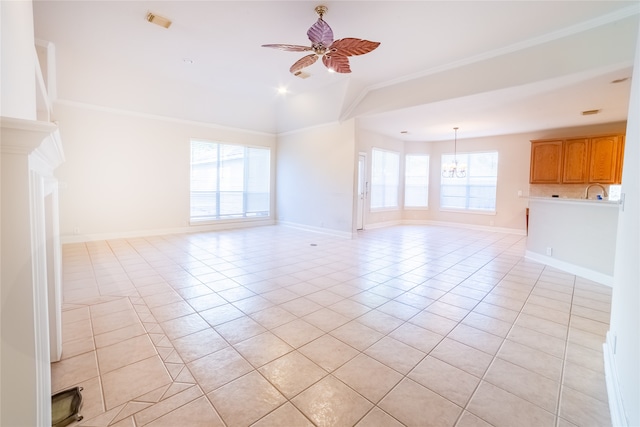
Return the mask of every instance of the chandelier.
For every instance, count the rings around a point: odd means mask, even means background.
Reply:
[[[452,178],[456,177],[458,178],[462,178],[466,177],[466,164],[462,163],[458,163],[457,156],[457,133],[458,127],[454,127],[455,136],[454,143],[454,160],[451,162],[443,164],[442,169],[442,177],[447,178]]]

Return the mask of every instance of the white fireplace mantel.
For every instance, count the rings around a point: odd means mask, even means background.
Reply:
[[[58,224],[58,187],[53,172],[65,159],[57,127],[52,123],[18,118],[0,117],[1,175],[1,234],[0,328],[1,332],[0,355],[0,425],[51,425],[51,385],[50,362],[59,359],[61,350],[61,330],[60,326],[61,308],[61,259]]]

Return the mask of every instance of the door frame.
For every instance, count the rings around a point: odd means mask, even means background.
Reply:
[[[367,179],[367,153],[363,152],[358,152],[357,175],[357,181],[356,185],[357,189],[356,210],[356,230],[364,230],[365,226],[366,208],[368,197],[368,187],[369,183]]]

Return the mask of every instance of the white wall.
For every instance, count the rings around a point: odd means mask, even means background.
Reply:
[[[624,209],[619,216],[619,222],[615,264],[610,329],[607,340],[605,359],[609,358],[614,369],[607,371],[607,381],[614,384],[616,375],[619,385],[620,399],[624,408],[628,426],[640,426],[640,268],[638,263],[640,251],[640,205],[639,201],[640,187],[640,33],[636,49],[635,65],[632,80],[631,95],[626,135],[625,158],[622,181],[622,191],[625,195]],[[620,402],[610,393],[609,399],[612,404]]]
[[[187,227],[189,219],[190,138],[270,147],[275,148],[275,136],[200,124],[87,107],[64,103],[57,103],[54,110],[65,147],[66,161],[58,170],[56,174],[61,184],[60,195],[60,229],[64,241],[97,239],[139,234],[152,234],[175,231],[196,231],[194,227]],[[274,189],[275,177],[271,177]]]
[[[353,228],[354,183],[357,160],[355,146],[354,121],[350,120],[339,124],[331,124],[278,136],[277,165],[277,215],[280,222],[302,226],[311,229],[317,229],[332,233],[351,235]]]
[[[0,17],[2,37],[0,37],[1,45],[2,59],[0,66],[0,116],[36,120],[36,59],[34,41],[33,5],[30,1],[0,1]]]

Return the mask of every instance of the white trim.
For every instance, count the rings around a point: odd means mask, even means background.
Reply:
[[[62,292],[62,259],[59,226],[59,187],[57,179],[52,175],[45,178],[44,182],[45,188],[44,198],[47,263],[48,263],[47,276],[49,319],[50,349],[50,354],[51,362],[61,361],[62,353],[62,303],[63,299]]]
[[[110,240],[167,235],[174,234],[182,234],[214,231],[254,227],[270,225],[275,225],[274,219],[267,219],[263,220],[213,223],[209,223],[205,225],[193,225],[186,227],[181,227],[161,229],[138,230],[122,232],[92,234],[78,235],[61,235],[61,244],[80,243],[92,241]]]
[[[36,88],[37,92],[36,97],[42,99],[46,107],[46,121],[50,121],[52,109],[52,102],[47,90],[46,84],[44,80],[43,74],[36,47],[34,46],[34,61],[36,65],[35,69],[36,71]],[[36,104],[38,103],[36,100]]]
[[[45,218],[44,195],[44,177],[32,169],[29,173],[30,201],[29,205],[30,215],[30,226],[32,257],[32,264],[31,262],[33,318],[35,341],[34,352],[35,366],[35,400],[37,411],[36,415],[39,425],[49,425],[51,421],[51,382],[49,334],[49,317],[47,287],[47,264]]]
[[[45,86],[49,101],[49,105],[52,106],[57,97],[57,90],[56,63],[55,58],[56,54],[55,49],[55,45],[51,42],[35,38],[35,46],[38,46],[46,50],[46,69],[47,79]],[[44,64],[39,64],[41,69]]]
[[[338,230],[333,229],[310,226],[305,224],[296,223],[287,221],[278,221],[277,224],[292,228],[313,232],[323,234],[349,239],[353,239],[353,232],[346,232]]]
[[[527,250],[525,253],[525,258],[534,261],[547,265],[590,280],[611,287],[613,286],[613,276],[604,274],[600,272],[589,269],[550,257],[546,256]]]
[[[238,128],[193,120],[181,119],[154,114],[137,112],[128,110],[91,104],[68,100],[58,99],[54,103],[60,105],[83,109],[103,112],[127,116],[161,121],[173,123],[198,126],[216,129],[266,136],[276,136],[276,134],[267,132]]]
[[[382,228],[401,225],[403,224],[402,220],[393,220],[391,221],[385,221],[381,222],[367,223],[364,228],[365,230],[369,230]]]
[[[620,389],[615,361],[615,341],[613,344],[611,331],[607,331],[606,340],[603,346],[604,359],[605,377],[612,425],[615,427],[625,427],[629,425],[625,414],[622,396]]]
[[[310,126],[293,130],[277,133],[278,137],[294,135],[296,134],[318,129],[329,127],[339,126],[343,121],[333,121],[325,123]]]

